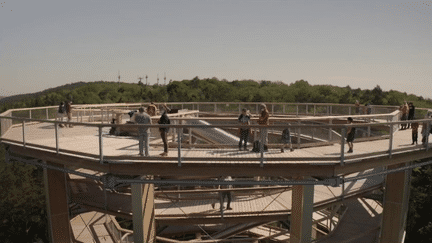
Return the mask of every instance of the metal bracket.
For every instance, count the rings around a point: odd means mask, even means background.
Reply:
[[[323,184],[327,186],[338,187],[342,184],[344,183],[342,178],[340,177],[329,177],[331,178],[327,178],[322,182],[324,182]]]

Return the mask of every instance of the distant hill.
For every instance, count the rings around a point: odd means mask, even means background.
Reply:
[[[88,82],[75,82],[77,83],[73,83],[60,86],[52,88],[47,89],[39,92],[23,94],[10,96],[6,97],[1,97],[0,95],[0,106],[6,103],[11,103],[15,102],[20,101],[26,98],[32,98],[45,94],[52,92],[53,92],[66,89],[68,90],[72,90],[87,84]]]

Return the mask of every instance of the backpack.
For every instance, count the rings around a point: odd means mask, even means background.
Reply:
[[[255,142],[254,140],[252,152],[260,153],[258,152],[260,152],[260,148],[261,144],[259,140],[256,140]],[[268,149],[267,145],[264,145],[264,151],[268,151]]]
[[[59,106],[58,111],[58,113],[64,113],[65,111],[65,107],[63,103],[62,102]]]

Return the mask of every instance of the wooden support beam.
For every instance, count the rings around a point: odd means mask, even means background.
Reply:
[[[155,225],[154,198],[154,184],[131,184],[132,196],[132,203],[133,219],[134,241],[136,243],[146,243],[155,242]]]
[[[408,209],[410,186],[411,170],[407,170],[398,173],[388,174],[386,180],[384,200],[383,215],[380,242],[402,242],[403,237],[406,225],[406,221]],[[389,166],[388,169],[395,169],[405,165],[397,165],[395,166]],[[410,163],[405,164],[409,165]]]
[[[305,185],[295,185],[292,189],[292,202],[291,225],[290,233],[291,237],[290,242],[293,243],[303,243],[312,241],[312,221],[314,190],[314,185],[303,186]]]
[[[68,209],[67,188],[66,183],[66,177],[65,173],[55,170],[50,170],[44,169],[44,182],[46,198],[47,211],[48,215],[49,231],[50,242],[57,243],[72,243],[72,232],[69,230],[71,229]],[[46,162],[46,164],[57,166],[62,168],[65,166],[49,162]]]

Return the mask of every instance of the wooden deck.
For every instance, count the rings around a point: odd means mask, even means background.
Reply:
[[[291,190],[285,189],[281,190],[268,191],[257,195],[239,195],[235,191],[233,194],[232,210],[224,210],[224,219],[221,218],[221,212],[219,208],[219,203],[217,191],[198,194],[194,194],[194,198],[188,199],[187,195],[181,195],[179,200],[158,198],[155,199],[155,209],[156,219],[164,222],[168,224],[180,224],[234,222],[265,221],[279,220],[286,219],[290,213],[291,209]],[[90,209],[99,211],[128,218],[132,216],[131,198],[129,193],[118,193],[106,190],[107,200],[106,201],[107,211],[105,211],[105,196],[102,184],[92,180],[78,177],[80,176],[72,175],[69,183],[71,190],[71,201],[81,204]],[[373,190],[381,187],[383,180],[382,175],[348,183],[345,186],[344,196],[342,199],[342,187],[333,187],[318,185],[314,187],[314,200],[315,210],[319,210],[341,201],[360,196]],[[216,203],[215,209],[211,208],[211,203]],[[355,176],[359,174],[354,174],[350,176]],[[204,199],[199,199],[200,195]],[[375,172],[380,170],[376,168]],[[176,194],[171,197],[177,197]]]
[[[169,153],[167,157],[160,157],[159,154],[163,152],[163,148],[159,143],[160,139],[157,130],[153,128],[153,138],[151,142],[154,145],[150,147],[150,157],[142,157],[138,156],[138,140],[134,137],[121,137],[108,135],[108,128],[103,128],[103,155],[106,160],[152,161],[163,162],[172,162],[176,163],[178,159],[178,152],[177,148],[170,148]],[[266,164],[288,163],[293,162],[297,163],[328,164],[340,163],[341,149],[340,143],[330,145],[297,149],[292,152],[281,153],[279,149],[271,149],[263,155],[266,160]],[[59,128],[59,148],[63,151],[85,155],[95,158],[99,158],[99,146],[98,129],[94,127],[77,126],[73,128]],[[196,148],[182,148],[182,159],[183,163],[191,163],[198,162],[239,164],[246,163],[259,163],[260,153],[256,153],[244,151],[239,151],[235,148],[202,149]],[[40,123],[25,126],[25,142],[28,147],[38,147],[48,150],[55,151],[56,147],[54,125],[47,123]],[[373,157],[379,155],[388,154],[389,146],[389,139],[379,139],[379,140],[359,142],[354,141],[354,153],[350,154],[344,153],[346,163],[354,162],[361,158]],[[393,140],[393,154],[423,150],[425,148],[421,145],[411,145],[411,130],[406,130],[395,132]],[[10,129],[2,138],[2,142],[7,143],[23,144],[23,132],[22,126],[17,126]],[[345,145],[345,152],[349,147]],[[421,140],[421,134],[418,139]]]

